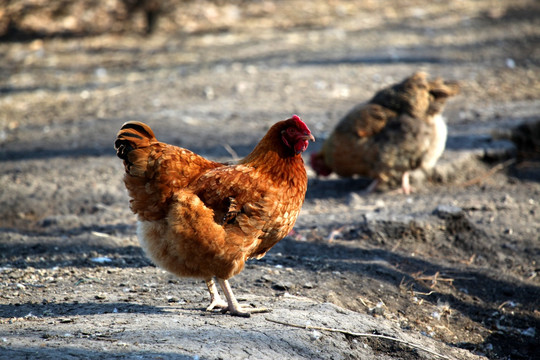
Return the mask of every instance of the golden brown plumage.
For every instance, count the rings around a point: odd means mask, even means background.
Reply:
[[[386,183],[401,179],[404,193],[409,193],[408,171],[421,167],[427,169],[432,168],[444,150],[447,134],[446,125],[441,116],[447,98],[455,95],[460,91],[456,82],[446,82],[439,78],[432,81],[427,81],[427,74],[418,72],[399,83],[378,92],[368,103],[356,106],[341,120],[323,145],[321,151],[311,156],[311,165],[318,175],[326,176],[333,172],[346,178],[356,174],[376,179],[368,190],[372,190],[380,182]]]
[[[130,196],[131,209],[138,215],[138,236],[145,251],[156,264],[177,275],[205,279],[210,293],[212,302],[208,309],[221,308],[234,315],[249,316],[249,312],[240,308],[233,295],[227,280],[241,271],[247,258],[261,258],[267,251],[292,230],[304,200],[307,184],[307,177],[301,154],[307,148],[308,140],[315,140],[308,128],[296,115],[287,120],[276,123],[247,157],[235,165],[226,165],[208,160],[186,149],[158,142],[149,126],[139,122],[127,122],[119,131],[115,145],[119,157],[124,160],[126,173],[124,180]],[[221,301],[212,277],[216,276],[227,298],[227,303]]]

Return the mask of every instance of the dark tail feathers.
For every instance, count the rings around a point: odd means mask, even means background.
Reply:
[[[141,122],[131,121],[123,124],[118,134],[114,144],[118,157],[123,160],[129,162],[128,158],[128,154],[135,149],[147,147],[157,141],[153,132],[149,126]]]

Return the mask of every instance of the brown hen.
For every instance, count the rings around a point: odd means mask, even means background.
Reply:
[[[409,171],[419,168],[429,169],[433,167],[444,151],[447,134],[446,125],[441,115],[447,99],[460,91],[457,83],[444,81],[439,78],[432,81],[427,81],[427,74],[418,72],[399,83],[378,92],[368,103],[356,106],[340,121],[329,137],[324,143],[320,152],[311,156],[311,165],[318,175],[327,176],[333,172],[342,177],[358,175],[374,178],[373,183],[367,188],[370,192],[380,183],[390,183],[401,180],[404,193],[410,193]]]
[[[297,115],[273,125],[251,153],[237,164],[227,165],[207,160],[191,151],[157,141],[150,127],[140,122],[128,122],[123,125],[115,142],[118,157],[124,160],[125,172],[124,181],[129,193],[131,210],[138,215],[138,237],[145,252],[157,265],[178,276],[200,278],[205,280],[211,296],[211,303],[207,310],[218,308],[238,316],[249,316],[252,311],[242,309],[233,295],[228,279],[242,271],[246,260],[252,258],[261,258],[271,248],[291,231],[302,206],[307,188],[307,176],[301,154],[314,138],[305,124]],[[217,292],[214,277],[218,280],[227,300],[223,301]]]

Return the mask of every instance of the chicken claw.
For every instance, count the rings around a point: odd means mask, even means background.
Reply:
[[[271,311],[265,308],[254,308],[249,310],[242,308],[236,299],[229,284],[228,280],[218,278],[218,281],[227,299],[228,304],[227,308],[222,310],[224,313],[228,311],[231,315],[236,316],[249,318],[253,313],[263,313]]]
[[[240,306],[233,293],[228,280],[218,278],[218,281],[227,299],[228,307],[222,311],[229,311],[231,315],[235,316],[244,317],[250,317],[250,312],[246,311]]]
[[[225,310],[228,308],[228,304],[221,298],[217,290],[217,288],[213,279],[214,278],[210,278],[210,279],[205,280],[207,286],[210,293],[211,300],[211,304],[206,308],[206,311],[211,311],[215,309],[218,309]]]

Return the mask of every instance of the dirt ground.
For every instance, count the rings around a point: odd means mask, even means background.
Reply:
[[[127,26],[110,31],[75,22],[78,18],[18,17],[19,29],[0,44],[0,359],[75,359],[79,358],[160,359],[273,359],[277,358],[366,359],[454,358],[459,359],[537,359],[540,342],[540,165],[538,159],[517,157],[513,143],[491,137],[524,121],[540,121],[540,5],[533,0],[503,1],[277,1],[187,1],[160,14],[155,31],[148,37],[140,27],[142,13],[136,13]],[[386,192],[363,195],[366,179],[316,178],[308,165],[309,185],[306,200],[293,234],[281,241],[262,260],[249,262],[243,272],[230,281],[241,302],[269,308],[273,311],[243,319],[203,311],[209,299],[203,281],[179,279],[153,266],[140,249],[135,233],[135,216],[128,210],[128,198],[121,179],[123,168],[112,147],[116,133],[125,120],[147,121],[160,140],[186,147],[219,162],[246,155],[274,122],[299,113],[319,141],[308,149],[306,156],[317,149],[341,116],[384,86],[400,80],[418,70],[461,82],[462,93],[450,102],[445,113],[449,127],[447,150],[433,174],[413,176],[414,193],[408,196]],[[404,342],[350,334],[360,332],[396,337]],[[41,38],[27,28],[39,18]],[[342,329],[350,333],[333,332],[306,326]],[[296,328],[274,320],[305,327]]]

